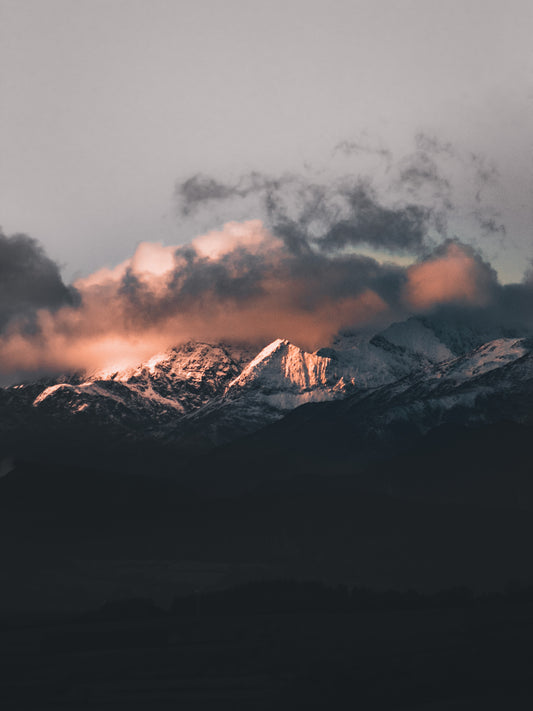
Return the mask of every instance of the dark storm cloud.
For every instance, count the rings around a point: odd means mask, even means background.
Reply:
[[[236,247],[213,261],[190,248],[176,250],[176,267],[166,276],[164,290],[156,289],[128,268],[117,286],[117,293],[122,301],[130,322],[148,325],[164,321],[178,313],[196,311],[204,305],[216,303],[231,311],[254,304],[263,305],[275,293],[288,312],[318,310],[325,301],[334,303],[346,299],[355,298],[370,289],[388,304],[397,301],[405,279],[404,270],[392,265],[381,265],[374,259],[356,254],[330,257],[315,251],[297,252],[278,247],[255,254],[242,247]],[[279,315],[264,309],[262,319],[274,322]]]
[[[272,265],[264,255],[253,254],[242,248],[238,247],[214,260],[201,256],[193,250],[177,250],[178,265],[171,274],[168,283],[168,292],[165,299],[166,306],[172,309],[178,304],[185,306],[199,302],[207,294],[223,302],[238,302],[253,299],[264,293],[262,282],[272,269]],[[180,257],[185,257],[185,262],[180,261]]]
[[[346,202],[348,213],[343,219],[333,220],[330,228],[315,241],[324,251],[335,251],[346,247],[364,245],[393,252],[409,252],[418,253],[424,248],[425,240],[432,217],[431,211],[423,206],[410,204],[397,208],[386,207],[380,204],[367,186],[361,184],[347,187],[340,191]]]
[[[394,206],[384,205],[369,182],[360,179],[344,178],[329,186],[311,181],[302,176],[287,175],[276,178],[253,173],[234,184],[224,184],[205,176],[195,176],[178,185],[175,189],[182,214],[186,215],[203,204],[238,197],[243,198],[253,194],[259,196],[268,225],[273,232],[284,240],[289,250],[296,253],[304,253],[313,248],[329,252],[363,245],[396,253],[406,252],[419,253],[426,247],[425,237],[431,226],[439,228],[440,220],[439,214],[428,207],[410,203]],[[416,177],[418,182],[434,177],[426,166],[425,174],[421,169]]]
[[[43,249],[36,240],[22,234],[7,236],[0,232],[0,330],[4,329],[11,320],[20,316],[30,317],[37,309],[45,308],[53,310],[65,305],[76,303],[76,291],[63,284],[58,265],[46,255]]]
[[[493,316],[494,320],[502,324],[507,325],[518,330],[526,328],[533,335],[533,276],[529,279],[526,278],[521,284],[511,284],[500,286],[497,302],[497,307],[494,311]]]

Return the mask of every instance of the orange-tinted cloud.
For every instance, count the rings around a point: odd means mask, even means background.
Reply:
[[[407,269],[407,281],[404,293],[405,302],[415,311],[426,311],[439,304],[459,303],[474,306],[483,306],[488,303],[495,277],[491,268],[486,264],[469,248],[455,242],[449,242],[437,255],[425,261],[414,265]]]
[[[351,325],[368,323],[387,312],[387,302],[368,285],[353,283],[348,290],[338,282],[346,279],[347,270],[339,264],[333,272],[317,268],[316,260],[310,258],[308,266],[297,262],[288,254],[282,241],[270,234],[258,220],[243,223],[229,223],[221,230],[196,238],[189,247],[179,248],[147,243],[140,244],[132,258],[112,269],[102,269],[74,283],[82,304],[64,307],[53,312],[43,309],[36,312],[33,329],[29,333],[20,322],[13,323],[0,339],[0,360],[3,372],[88,370],[132,364],[158,351],[187,340],[239,340],[263,344],[278,337],[285,337],[311,349],[327,343],[339,329]],[[316,257],[323,267],[323,258]]]
[[[261,346],[278,337],[287,338],[310,351],[328,344],[340,329],[371,325],[377,328],[410,312],[427,311],[440,304],[465,304],[476,307],[486,303],[496,277],[490,268],[470,249],[453,241],[442,246],[433,256],[406,269],[356,254],[331,255],[311,250],[297,255],[257,220],[240,223],[230,222],[221,229],[196,238],[191,244],[181,248],[149,243],[140,244],[131,258],[111,269],[105,268],[75,282],[73,289],[78,299],[55,310],[40,307],[29,320],[25,316],[11,321],[0,337],[0,369],[3,374],[122,368],[187,340],[244,341]]]

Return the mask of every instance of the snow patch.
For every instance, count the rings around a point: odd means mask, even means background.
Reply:
[[[37,396],[33,402],[33,406],[36,407],[46,399],[52,395],[56,392],[62,389],[68,389],[72,387],[71,385],[61,383],[56,385],[50,386],[44,390]]]

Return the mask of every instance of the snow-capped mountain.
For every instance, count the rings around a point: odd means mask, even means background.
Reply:
[[[262,350],[229,385],[228,392],[234,393],[259,385],[275,394],[285,395],[290,392],[305,399],[305,394],[335,384],[337,377],[331,367],[331,359],[315,354],[306,353],[301,349],[284,339],[277,339]]]
[[[424,352],[417,352],[414,347],[393,344],[384,333],[370,339],[357,334],[345,334],[336,339],[332,347],[320,349],[314,353],[308,353],[286,340],[278,339],[263,349],[227,387],[222,397],[215,398],[205,406],[193,412],[176,426],[176,435],[189,441],[221,443],[233,439],[236,434],[247,434],[279,419],[300,405],[342,399],[353,393],[365,393],[374,388],[393,383],[408,375],[428,370],[435,362]],[[405,324],[406,331],[417,331],[417,324]]]
[[[137,366],[120,370],[95,371],[74,382],[60,382],[48,386],[34,398],[32,405],[53,415],[62,411],[70,416],[94,411],[104,417],[127,420],[149,418],[155,419],[151,427],[184,415],[200,407],[224,392],[229,382],[239,374],[249,355],[245,348],[231,348],[227,346],[190,342],[160,354]]]
[[[452,358],[459,353],[452,351],[447,344],[437,337],[436,332],[419,319],[411,318],[405,322],[392,324],[379,335],[390,343],[410,353],[415,353],[428,359],[433,362],[441,362]]]
[[[189,441],[220,443],[234,438],[236,433],[245,434],[253,431],[280,418],[288,412],[305,403],[326,401],[342,397],[356,389],[356,382],[334,359],[306,352],[285,339],[278,339],[266,347],[248,363],[241,373],[230,382],[221,397],[215,398],[204,407],[198,409],[176,426],[176,436],[185,438]]]
[[[182,446],[203,446],[223,443],[257,430],[280,419],[303,404],[342,401],[327,415],[351,420],[360,437],[366,432],[379,437],[383,431],[407,422],[410,429],[423,432],[446,421],[476,422],[489,421],[505,412],[506,417],[522,422],[531,411],[531,400],[526,400],[531,389],[531,342],[523,338],[496,338],[467,351],[468,344],[480,337],[471,333],[454,335],[448,327],[413,318],[373,335],[343,333],[329,347],[310,353],[283,339],[277,339],[258,352],[251,347],[222,344],[188,343],[158,354],[132,368],[92,372],[16,385],[0,390],[1,434],[20,431],[31,421],[34,431],[77,426],[77,437],[85,429],[104,432],[107,437],[157,441]]]
[[[408,373],[417,372],[432,365],[431,358],[388,341],[385,334],[370,340],[344,336],[338,339],[332,348],[309,353],[283,339],[276,340],[257,353],[245,346],[198,343],[188,343],[156,355],[137,366],[119,370],[108,369],[44,382],[41,390],[33,383],[8,389],[36,410],[53,419],[92,418],[128,429],[135,428],[163,437],[197,439],[191,433],[197,428],[203,441],[219,442],[252,431],[281,417],[302,404],[342,398],[351,393],[393,382]]]
[[[315,411],[311,419],[318,430],[324,421],[333,429],[338,425],[345,437],[348,432],[361,443],[370,443],[377,449],[396,443],[399,447],[441,425],[476,426],[505,422],[512,422],[527,425],[533,425],[533,343],[530,339],[500,338],[483,345],[464,355],[450,359],[403,378],[391,384],[349,396],[339,403],[333,404],[325,411]]]

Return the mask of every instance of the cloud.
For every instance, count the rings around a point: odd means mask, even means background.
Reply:
[[[361,141],[343,140],[336,145],[333,150],[333,154],[340,153],[346,156],[361,155],[361,154],[366,155],[375,156],[385,161],[388,168],[392,164],[393,156],[392,152],[388,149],[381,146],[374,146]]]
[[[494,323],[518,330],[533,329],[533,279],[526,277],[523,283],[501,286],[493,269],[473,247],[451,238],[460,222],[474,244],[487,235],[505,236],[505,228],[486,193],[498,186],[498,171],[477,154],[461,158],[452,145],[422,132],[415,137],[414,149],[394,162],[389,150],[358,141],[340,143],[330,158],[363,165],[365,157],[382,166],[381,182],[361,176],[356,170],[333,177],[310,172],[274,175],[252,172],[227,182],[199,173],[175,185],[176,200],[182,219],[197,219],[203,210],[217,210],[254,217],[243,221],[210,219],[218,228],[204,231],[185,246],[142,242],[130,258],[113,267],[104,267],[68,286],[63,283],[57,265],[47,257],[35,239],[18,235],[0,240],[0,371],[13,379],[17,374],[122,367],[189,339],[213,341],[246,341],[259,346],[281,336],[311,350],[327,345],[340,330],[358,328],[377,329],[413,314],[447,314],[468,324],[484,323],[488,333]],[[466,171],[457,184],[458,169]]]
[[[224,200],[237,195],[242,196],[242,192],[235,186],[221,183],[213,178],[205,175],[197,174],[187,179],[176,187],[176,195],[181,201],[181,206],[182,214],[187,215],[191,213],[197,206],[208,201],[217,200]]]
[[[502,239],[507,235],[507,229],[503,223],[498,220],[498,214],[487,214],[483,211],[476,211],[475,214],[483,234],[499,234]]]
[[[382,143],[364,137],[339,142],[330,156],[328,165],[317,171],[308,166],[300,173],[270,174],[251,172],[229,181],[198,173],[177,184],[175,191],[178,209],[182,218],[209,216],[212,224],[220,224],[237,215],[244,220],[251,216],[262,219],[269,230],[285,241],[287,248],[296,253],[305,253],[311,250],[328,252],[363,248],[372,251],[386,251],[394,255],[420,257],[444,240],[459,234],[467,235],[470,243],[475,245],[492,244],[497,250],[502,248],[502,239],[508,235],[508,228],[498,206],[502,201],[500,178],[497,166],[480,154],[460,151],[452,143],[425,132],[418,132],[415,137],[412,150],[394,156]]]
[[[250,220],[243,223],[233,222],[227,223],[222,230],[214,230],[192,240],[192,246],[199,256],[214,259],[220,258],[224,255],[230,253],[236,249],[241,248],[252,254],[260,253],[273,247],[281,247],[281,242],[271,235],[264,227],[260,220]]]
[[[453,310],[454,317],[520,326],[530,323],[533,310],[533,282],[527,279],[523,284],[501,287],[491,266],[471,247],[449,239],[408,267],[378,261],[352,251],[324,248],[319,240],[305,242],[305,249],[295,250],[284,236],[272,233],[259,219],[241,223],[229,222],[223,228],[199,236],[186,246],[166,246],[156,243],[141,243],[131,258],[111,269],[104,268],[59,291],[64,300],[34,303],[33,328],[28,330],[24,311],[11,319],[0,336],[0,366],[4,375],[110,368],[129,366],[162,350],[190,339],[212,341],[246,341],[259,347],[282,336],[310,350],[327,345],[340,330],[358,328],[378,329],[412,314],[434,314],[444,309]],[[34,253],[43,256],[32,241]]]
[[[407,268],[407,281],[404,291],[404,298],[409,307],[416,311],[427,311],[438,305],[449,304],[459,304],[482,307],[489,303],[497,286],[496,272],[471,248],[456,241],[448,241],[442,245],[427,259]]]
[[[400,170],[399,181],[411,192],[416,193],[426,186],[434,191],[436,196],[446,197],[448,203],[451,190],[450,181],[440,173],[436,160],[426,152],[422,151],[418,151],[410,155],[400,164]]]
[[[36,311],[36,330],[28,334],[15,320],[0,339],[0,360],[3,372],[58,371],[127,365],[156,351],[190,339],[209,340],[244,340],[262,345],[281,335],[312,349],[327,343],[340,328],[371,323],[387,317],[390,302],[395,300],[401,288],[402,274],[396,267],[380,265],[370,258],[357,255],[328,257],[318,252],[296,254],[288,249],[285,243],[256,220],[243,223],[229,223],[222,229],[199,237],[186,247],[169,247],[158,244],[141,243],[132,257],[113,269],[103,269],[74,283],[81,300],[56,309],[42,308]]]
[[[341,249],[350,246],[366,245],[379,249],[384,249],[393,253],[407,251],[418,253],[423,249],[431,218],[430,210],[419,205],[409,204],[399,207],[387,207],[379,203],[370,188],[363,184],[346,186],[338,191],[344,200],[344,215],[341,219],[331,220],[331,226],[314,241],[322,249],[328,251]]]
[[[64,305],[76,303],[76,292],[63,283],[58,265],[47,256],[37,241],[23,234],[7,236],[0,232],[0,333],[14,319],[26,318],[26,327],[31,328],[32,317],[39,308],[57,309]]]
[[[424,131],[420,131],[415,136],[415,144],[417,149],[426,153],[435,155],[438,154],[446,154],[449,156],[454,157],[456,153],[453,146],[450,142],[444,141],[435,136]]]
[[[176,184],[175,189],[175,194],[181,214],[186,217],[197,210],[206,203],[220,202],[235,198],[244,198],[252,194],[269,192],[279,190],[287,183],[293,181],[293,177],[289,175],[277,177],[273,177],[257,172],[252,172],[240,177],[235,183],[222,182],[211,176],[199,173],[192,176],[183,181]]]
[[[470,153],[470,160],[475,172],[475,178],[478,188],[478,192],[476,198],[479,202],[481,199],[481,191],[483,187],[493,185],[498,182],[500,176],[496,165],[488,161],[486,157],[477,153]]]
[[[329,251],[364,245],[397,253],[408,252],[419,254],[426,248],[426,236],[430,227],[438,225],[432,208],[406,201],[388,204],[380,198],[370,182],[359,178],[345,177],[326,185],[303,176],[287,174],[276,178],[254,173],[243,177],[236,183],[224,184],[205,176],[195,176],[176,186],[176,194],[182,215],[188,215],[202,206],[225,201],[234,198],[245,198],[252,195],[259,199],[260,208],[271,231],[285,241],[288,249],[300,253],[315,249]]]
[[[518,284],[507,284],[501,287],[498,300],[493,311],[493,319],[500,323],[507,325],[510,328],[519,331],[524,328],[533,333],[533,270],[527,272],[523,282]]]

